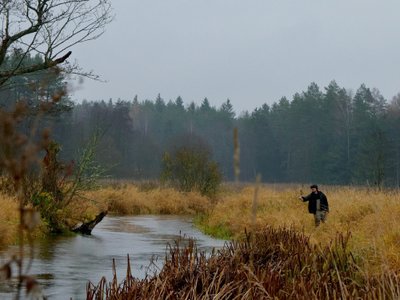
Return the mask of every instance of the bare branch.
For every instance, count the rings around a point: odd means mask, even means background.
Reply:
[[[111,0],[2,0],[0,4],[0,14],[2,26],[0,30],[0,86],[12,77],[51,68],[66,61],[71,53],[66,51],[77,44],[96,39],[104,33],[105,26],[113,20]],[[5,64],[5,59],[12,51],[19,47],[26,54],[40,54],[45,61],[32,66],[23,66],[24,55],[20,57],[21,61],[16,63],[11,67]]]
[[[25,74],[31,73],[47,69],[49,69],[58,65],[59,64],[63,63],[72,53],[70,50],[68,53],[63,56],[51,61],[44,61],[43,63],[30,66],[26,67],[22,67],[16,70],[1,72],[0,73],[0,86],[6,82],[11,76],[15,76]]]

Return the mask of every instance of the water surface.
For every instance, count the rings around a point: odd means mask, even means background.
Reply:
[[[114,217],[105,217],[102,222],[95,227],[91,236],[78,235],[70,237],[59,237],[46,240],[35,245],[35,256],[30,274],[34,275],[38,278],[45,295],[50,299],[85,299],[86,284],[89,280],[97,284],[103,275],[110,281],[112,277],[112,260],[115,259],[119,282],[123,279],[126,270],[128,253],[131,259],[132,275],[143,279],[147,271],[152,273],[162,266],[166,251],[167,243],[174,243],[181,235],[194,238],[200,250],[209,251],[223,246],[224,241],[211,238],[203,234],[194,227],[191,218],[179,216],[144,216]],[[12,285],[0,284],[0,299],[12,299]],[[4,262],[14,249],[9,249],[7,253],[0,253],[0,264]],[[148,268],[152,259],[154,263]]]

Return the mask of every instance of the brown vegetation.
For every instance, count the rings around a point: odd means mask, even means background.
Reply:
[[[382,272],[382,268],[400,269],[400,236],[398,232],[400,225],[400,193],[396,191],[381,191],[365,188],[328,186],[323,188],[329,200],[330,210],[326,224],[315,229],[312,215],[308,214],[307,204],[301,202],[298,198],[301,188],[305,194],[309,192],[308,187],[281,185],[265,185],[258,191],[258,196],[255,226],[260,229],[268,226],[279,227],[292,227],[309,235],[312,242],[327,245],[337,233],[352,232],[352,237],[349,242],[349,249],[358,257],[363,260],[363,265],[371,272]],[[211,228],[208,232],[213,232],[212,228],[225,228],[225,231],[232,233],[232,237],[238,237],[244,232],[245,228],[252,228],[252,219],[251,215],[254,187],[247,186],[237,191],[226,192],[203,221],[202,227]]]
[[[87,290],[87,299],[398,299],[400,295],[399,284],[400,278],[398,272],[389,272],[379,277],[369,276],[361,271],[347,247],[349,235],[338,235],[332,244],[323,247],[313,244],[308,237],[292,228],[277,228],[267,227],[253,235],[247,235],[244,240],[227,244],[223,249],[208,256],[198,252],[192,241],[183,247],[171,247],[169,254],[166,258],[164,266],[158,275],[140,280],[132,277],[128,257],[128,267],[126,279],[119,285],[115,274],[112,282],[108,283],[104,277],[96,287],[89,283]]]
[[[14,199],[9,196],[4,195],[0,194],[0,227],[0,248],[5,245],[11,244],[16,242],[17,229],[19,222],[18,202]]]
[[[105,187],[97,190],[85,192],[85,198],[94,199],[99,207],[107,207],[110,213],[122,215],[137,214],[165,214],[192,215],[198,213],[205,213],[209,208],[211,203],[209,198],[202,196],[196,192],[191,192],[183,193],[171,188],[165,188],[155,187],[147,188],[148,184],[143,185],[125,184],[109,187]]]
[[[16,245],[20,237],[18,234],[18,230],[20,226],[20,222],[19,201],[13,196],[8,195],[0,192],[0,249],[4,248],[9,245]],[[39,223],[34,226],[34,228],[30,228],[29,238],[34,239],[41,238],[45,237],[48,233],[48,229],[45,224]],[[24,208],[26,212],[35,212],[28,206]],[[24,239],[27,243],[27,236],[23,236]]]

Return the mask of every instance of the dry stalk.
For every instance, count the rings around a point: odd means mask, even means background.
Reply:
[[[240,147],[239,140],[238,129],[236,126],[234,129],[234,138],[233,136],[234,144],[234,154],[233,159],[234,163],[234,167],[235,183],[237,184],[239,183],[240,169]]]

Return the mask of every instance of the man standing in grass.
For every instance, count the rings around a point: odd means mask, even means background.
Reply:
[[[318,190],[318,186],[314,184],[310,186],[311,190],[310,194],[306,196],[300,196],[300,199],[304,202],[308,201],[308,209],[309,213],[314,214],[315,226],[319,226],[321,222],[325,222],[327,214],[329,211],[329,207],[327,198],[325,194]]]

